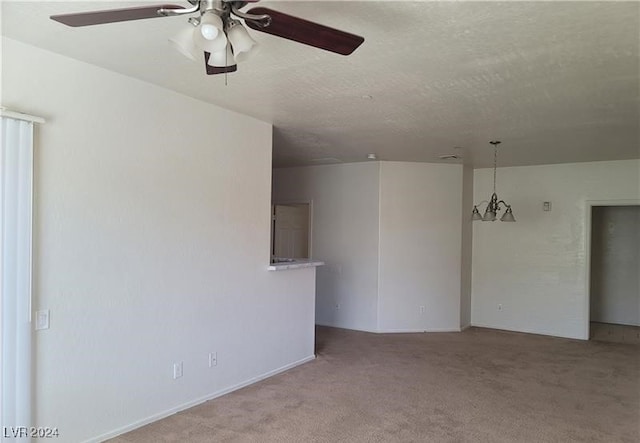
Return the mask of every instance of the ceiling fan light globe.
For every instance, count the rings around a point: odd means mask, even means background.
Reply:
[[[218,36],[219,32],[219,30],[214,26],[210,24],[202,24],[200,28],[200,32],[205,39],[209,40],[213,40]]]
[[[194,61],[198,61],[197,57],[198,51],[195,45],[193,38],[193,28],[190,26],[185,28],[173,37],[169,39],[169,41],[175,49],[188,58]]]
[[[198,28],[200,33],[204,39],[209,40],[213,40],[217,38],[220,33],[223,33],[224,27],[222,19],[216,14],[212,12],[207,12],[202,15]]]
[[[216,37],[212,40],[207,39],[202,36],[202,33],[198,27],[193,32],[193,40],[196,46],[202,51],[212,53],[218,52],[224,50],[227,44],[227,39],[224,32],[219,32]]]
[[[233,48],[236,62],[241,62],[246,60],[256,53],[258,48],[257,42],[253,39],[241,24],[237,24],[227,29],[227,36]]]
[[[207,64],[214,67],[227,67],[232,66],[236,63],[234,57],[231,47],[229,44],[226,46],[226,50],[215,52],[210,54]]]
[[[260,46],[256,43],[248,50],[239,52],[234,55],[236,62],[243,62],[253,57],[256,53],[260,52],[259,50]]]

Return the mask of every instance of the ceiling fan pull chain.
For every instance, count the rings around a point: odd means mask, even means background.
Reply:
[[[226,68],[224,74],[225,82],[225,86],[228,86],[228,71]],[[225,66],[228,66],[228,51],[225,50]],[[230,45],[230,43],[226,43],[229,45]]]

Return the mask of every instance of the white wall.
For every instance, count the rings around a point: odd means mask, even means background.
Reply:
[[[46,117],[49,121],[38,130],[36,145],[34,309],[51,309],[51,329],[36,332],[35,379],[36,425],[59,427],[59,442],[76,442],[108,435],[216,395],[314,356],[314,269],[268,273],[272,126],[160,88],[3,38],[3,106]],[[172,380],[172,363],[184,361],[184,378]],[[218,352],[218,367],[208,369],[208,352]]]
[[[318,268],[317,277],[316,320],[318,324],[369,331],[375,331],[377,326],[378,242],[379,187],[379,162],[275,169],[273,175],[273,202],[312,202],[312,257],[324,261],[326,265]]]
[[[461,254],[461,273],[460,316],[460,328],[463,329],[471,325],[471,304],[472,282],[472,257],[473,235],[473,223],[471,219],[469,208],[473,208],[473,190],[474,172],[471,166],[465,165],[463,168],[462,193],[462,204],[461,221],[462,225],[461,236],[462,249]]]
[[[592,208],[591,269],[591,321],[640,326],[640,206],[602,206]]]
[[[586,250],[588,217],[588,200],[640,199],[640,160],[620,161],[498,168],[498,196],[512,204],[517,223],[475,222],[473,234],[473,264],[472,321],[473,325],[575,338],[587,338],[588,304],[588,272],[589,258]],[[476,202],[487,198],[491,193],[492,169],[475,170],[474,193]],[[542,206],[543,201],[552,201],[552,212],[543,212]],[[503,309],[498,311],[497,304],[502,304]]]
[[[318,270],[316,321],[320,324],[367,331],[384,332],[459,330],[461,318],[462,225],[463,169],[461,165],[451,165],[397,162],[372,162],[308,167],[275,169],[273,180],[273,197],[276,202],[313,201],[313,256],[328,264]]]
[[[462,187],[463,171],[461,165],[448,165],[424,163],[382,162],[380,180],[380,259],[378,331],[383,332],[459,330],[460,325],[462,200]],[[419,311],[424,305],[424,312]]]

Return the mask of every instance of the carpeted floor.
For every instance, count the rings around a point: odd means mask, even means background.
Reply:
[[[111,442],[494,442],[640,442],[640,347],[636,345],[579,341],[475,328],[459,333],[404,334],[375,334],[320,327],[317,331],[317,359],[282,374],[182,412],[119,437]]]
[[[590,322],[590,340],[608,342],[633,344],[640,345],[640,326],[626,325],[596,322]]]

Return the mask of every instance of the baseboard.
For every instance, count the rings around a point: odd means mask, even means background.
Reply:
[[[459,332],[462,330],[459,328],[449,328],[407,329],[381,329],[377,330],[361,329],[347,328],[349,327],[331,325],[331,324],[316,323],[317,326],[328,327],[339,329],[379,334],[390,333],[394,333],[398,334],[403,333],[427,333],[450,332]]]
[[[242,382],[196,399],[148,417],[112,431],[103,434],[85,441],[84,443],[98,443],[125,433],[167,417],[205,402],[222,396],[273,376],[315,359],[316,355],[311,355],[300,360],[265,373]]]
[[[379,333],[428,333],[451,332],[460,332],[460,328],[430,328],[426,329],[387,329],[376,331]]]
[[[338,329],[343,329],[353,331],[363,332],[372,333],[377,333],[380,332],[376,330],[364,329],[359,329],[342,326],[337,326],[332,324],[320,323],[316,323],[316,326],[328,327]]]
[[[461,332],[471,327],[473,325],[469,324],[467,324],[465,325],[460,327],[459,331]]]
[[[560,335],[554,333],[546,332],[524,329],[511,329],[503,326],[489,325],[475,322],[470,325],[476,327],[495,330],[536,335],[559,338],[577,340],[588,340],[588,337],[586,338],[580,336]]]
[[[334,328],[337,327],[332,324],[316,322],[315,325],[315,326],[330,327]]]

